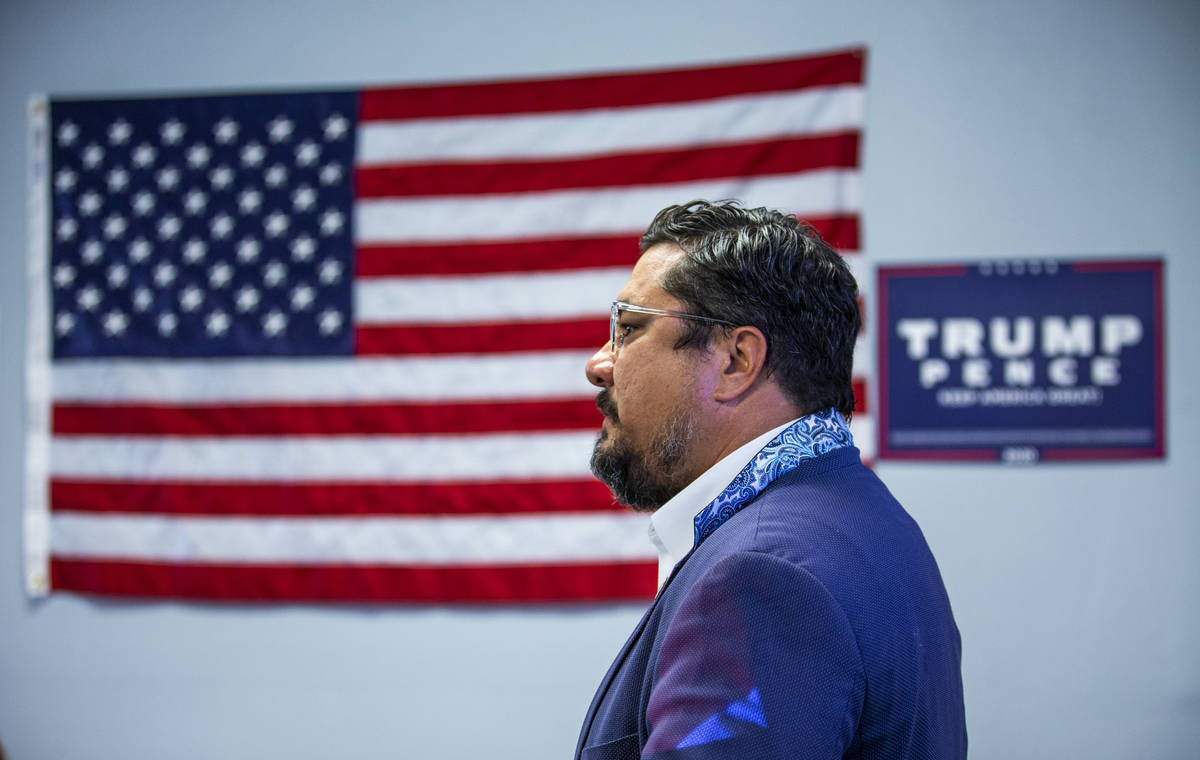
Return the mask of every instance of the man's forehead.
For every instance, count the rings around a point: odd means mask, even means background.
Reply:
[[[661,284],[664,277],[683,255],[682,249],[671,243],[658,243],[644,252],[635,265],[629,281],[617,296],[617,300],[642,305],[664,307],[667,301],[677,301],[663,289]]]

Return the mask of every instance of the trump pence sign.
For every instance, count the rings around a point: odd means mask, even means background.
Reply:
[[[1145,259],[1076,261],[1028,260],[955,265],[884,267],[878,269],[879,366],[880,380],[879,458],[889,459],[1034,461],[1160,458],[1164,457],[1163,260]]]

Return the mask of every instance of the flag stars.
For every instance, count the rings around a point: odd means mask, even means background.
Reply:
[[[305,167],[310,166],[317,162],[320,156],[320,147],[314,142],[310,140],[306,140],[298,146],[295,153],[296,159],[296,164],[301,167]]]
[[[278,260],[273,260],[266,265],[263,271],[263,282],[268,287],[276,287],[282,284],[286,278],[287,274],[287,266]]]
[[[129,172],[122,167],[116,167],[109,172],[106,178],[106,181],[110,192],[115,193],[121,192],[127,188],[129,184]]]
[[[56,316],[55,323],[55,331],[58,336],[64,337],[70,334],[74,329],[76,325],[76,317],[71,312],[61,312]]]
[[[256,189],[248,188],[240,193],[238,197],[238,205],[239,209],[242,214],[252,214],[256,212],[261,208],[262,202],[262,193]]]
[[[179,233],[182,227],[182,221],[176,216],[172,214],[167,214],[159,219],[157,226],[159,238],[165,241],[174,239]]]
[[[58,260],[51,268],[56,305],[52,325],[58,340],[94,335],[125,341],[139,329],[167,337],[227,341],[249,320],[252,333],[262,326],[261,339],[287,338],[298,330],[311,330],[325,338],[345,333],[351,317],[343,306],[332,306],[324,295],[326,286],[346,283],[349,264],[338,256],[339,241],[353,225],[348,209],[333,204],[326,188],[346,185],[351,169],[338,155],[354,133],[354,121],[342,113],[327,112],[311,122],[293,120],[289,114],[247,125],[219,113],[202,125],[166,115],[146,125],[132,116],[115,115],[82,129],[68,120],[55,125],[57,145],[69,146],[69,157],[51,175],[58,210],[53,226]]]
[[[219,240],[227,239],[233,231],[234,227],[234,219],[227,214],[222,213],[214,217],[211,222],[210,227],[213,237]]]
[[[242,164],[247,167],[253,168],[261,165],[266,156],[266,149],[260,143],[252,142],[247,144],[241,149],[240,157]]]
[[[65,263],[61,263],[55,267],[53,274],[53,282],[56,288],[62,289],[70,286],[74,282],[76,275],[76,270],[70,265]]]
[[[79,196],[78,208],[81,215],[86,216],[92,216],[96,214],[102,206],[102,198],[99,193],[90,190]]]
[[[88,239],[83,245],[80,252],[82,261],[86,264],[93,265],[103,257],[104,249],[102,244],[98,240],[92,239]]]
[[[293,259],[298,262],[302,262],[310,260],[316,252],[316,241],[308,235],[302,235],[291,241],[290,248]]]
[[[184,198],[184,208],[186,213],[193,216],[202,214],[206,209],[208,202],[208,197],[201,189],[195,188],[187,193]]]
[[[110,337],[115,337],[124,334],[129,324],[129,317],[120,310],[112,310],[103,316],[102,321],[103,331]]]
[[[102,147],[95,143],[90,143],[83,151],[81,159],[85,167],[90,170],[96,169],[103,161],[105,153]]]
[[[65,242],[73,240],[78,230],[78,223],[72,218],[60,218],[56,224],[56,237],[61,242]]]
[[[135,167],[141,169],[149,168],[154,162],[157,157],[157,151],[151,144],[143,142],[135,148],[132,154],[132,161]]]
[[[232,324],[232,320],[228,314],[219,309],[210,313],[205,320],[205,326],[207,334],[212,337],[218,337],[222,336],[228,331]]]
[[[291,307],[293,311],[304,311],[311,308],[315,300],[315,290],[309,285],[303,283],[292,289],[290,297]]]
[[[293,207],[296,211],[301,212],[308,211],[315,205],[317,198],[317,193],[313,188],[307,185],[302,185],[293,192],[292,197]]]
[[[145,287],[141,287],[136,289],[133,295],[133,306],[135,311],[144,313],[153,305],[154,297],[151,290]]]
[[[135,215],[142,217],[150,215],[154,210],[156,206],[156,197],[148,191],[141,191],[134,196],[132,206]]]
[[[288,174],[286,167],[281,164],[276,164],[267,169],[264,175],[264,180],[267,186],[271,188],[276,189],[282,186],[287,182]]]
[[[160,170],[156,175],[156,182],[160,190],[164,192],[168,192],[176,188],[180,181],[180,173],[178,169],[168,166]]]
[[[180,293],[179,300],[181,309],[186,313],[190,313],[195,311],[200,308],[204,301],[204,291],[195,285],[187,285]]]
[[[218,262],[211,267],[209,271],[209,283],[212,288],[217,289],[223,288],[229,284],[233,278],[233,269],[227,262]]]
[[[125,330],[130,326],[130,320],[124,311],[115,309],[103,316],[101,320],[104,330],[104,334],[110,337],[114,337],[125,334]]]
[[[107,132],[109,143],[113,145],[123,145],[131,138],[133,130],[132,124],[122,117],[110,125]]]
[[[107,217],[104,222],[103,228],[104,236],[109,240],[114,240],[123,236],[127,229],[128,223],[125,217],[114,213]]]
[[[132,262],[136,264],[144,261],[149,257],[152,252],[151,244],[145,238],[139,237],[130,244],[129,251],[129,257]]]
[[[324,120],[322,127],[325,139],[329,141],[336,141],[341,139],[347,134],[349,126],[348,120],[340,114],[333,114]]]
[[[230,167],[222,165],[216,168],[210,172],[209,177],[212,188],[219,191],[226,189],[234,182],[234,172]]]
[[[341,182],[343,177],[343,170],[340,164],[336,163],[329,163],[321,168],[319,174],[319,179],[322,184],[329,186],[335,185]]]
[[[175,280],[179,271],[176,266],[169,262],[162,262],[155,267],[153,275],[155,284],[161,289],[169,287]]]
[[[110,266],[107,271],[107,280],[110,287],[115,289],[122,287],[128,282],[129,274],[129,270],[127,265],[121,263],[117,263]]]
[[[170,337],[174,334],[178,326],[178,318],[174,313],[167,312],[159,316],[157,320],[157,328],[160,334],[165,337]]]
[[[275,211],[266,217],[264,221],[264,228],[267,236],[271,238],[277,238],[283,235],[288,229],[290,222],[289,218],[282,211]]]
[[[331,209],[322,213],[319,220],[320,230],[323,235],[332,236],[340,233],[344,224],[344,215],[336,209]]]
[[[239,260],[244,263],[251,263],[257,259],[261,252],[261,242],[254,238],[243,238],[237,245],[236,253]]]
[[[182,253],[184,259],[187,263],[194,264],[202,260],[207,255],[208,249],[207,243],[201,239],[194,237],[185,242]]]
[[[318,318],[318,327],[321,334],[325,336],[329,336],[335,334],[341,329],[344,322],[344,318],[340,311],[330,308],[321,312]]]
[[[186,159],[188,164],[192,169],[201,170],[208,165],[211,158],[212,152],[209,147],[201,143],[197,143],[190,147],[187,152]]]
[[[88,285],[78,291],[76,298],[79,309],[83,311],[93,311],[100,305],[102,298],[100,290],[93,285]]]
[[[251,286],[247,285],[239,289],[235,295],[235,306],[238,311],[244,313],[248,312],[256,308],[260,302],[261,296],[258,290]]]
[[[276,337],[286,330],[288,322],[287,316],[277,309],[271,311],[263,317],[262,322],[264,334],[268,337]]]
[[[318,271],[318,275],[320,282],[324,285],[332,285],[336,283],[341,279],[343,272],[343,265],[339,260],[330,258],[323,261],[320,265]]]
[[[167,145],[177,145],[183,140],[186,130],[184,124],[177,119],[171,119],[164,123],[160,130],[160,135],[163,143]]]
[[[78,178],[74,172],[65,168],[58,171],[55,176],[55,187],[58,192],[70,192],[76,185]]]
[[[68,120],[61,123],[57,133],[57,138],[59,145],[64,147],[72,145],[78,138],[80,134],[80,128],[72,121]]]
[[[240,125],[230,117],[226,116],[216,123],[213,130],[216,142],[223,145],[227,145],[233,143],[237,138],[240,129]]]
[[[294,130],[294,123],[285,117],[280,115],[268,123],[267,127],[270,141],[276,143],[280,143],[286,141],[291,138]]]

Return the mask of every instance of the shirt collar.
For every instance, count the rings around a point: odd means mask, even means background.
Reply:
[[[791,420],[756,437],[717,462],[657,510],[650,518],[649,535],[659,553],[658,581],[660,588],[676,565],[692,548],[695,542],[694,519],[712,500],[716,498],[742,469],[772,440],[797,420]]]

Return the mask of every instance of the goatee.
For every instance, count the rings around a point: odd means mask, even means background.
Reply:
[[[615,499],[636,511],[652,513],[677,494],[690,480],[682,473],[679,463],[691,446],[695,433],[695,426],[692,416],[678,410],[671,418],[662,433],[643,451],[636,450],[626,438],[618,435],[615,426],[619,421],[616,407],[606,389],[598,395],[596,403],[614,428],[612,433],[602,430],[595,444],[590,463],[593,474],[611,490]]]

